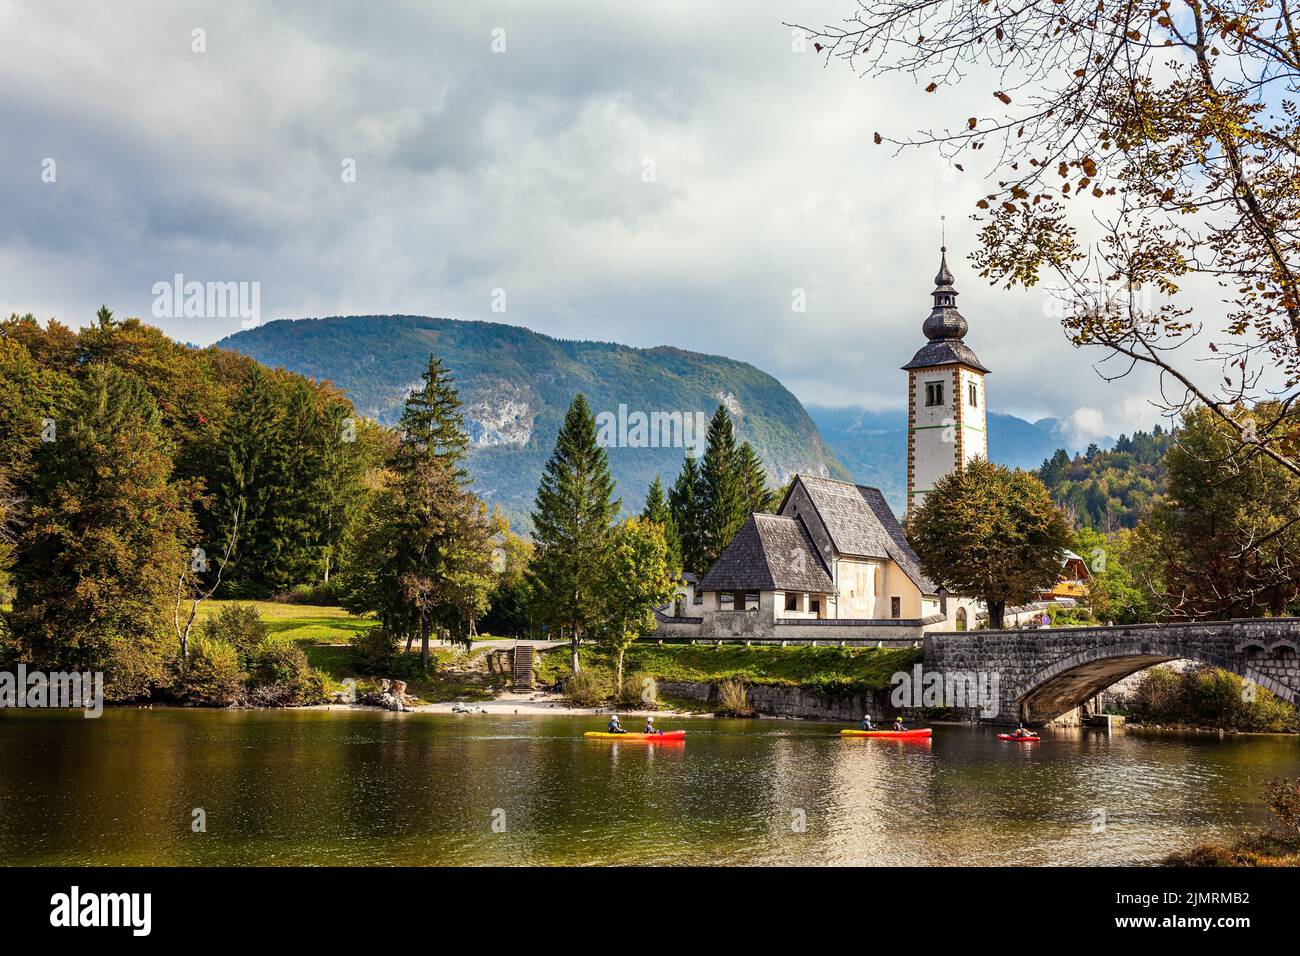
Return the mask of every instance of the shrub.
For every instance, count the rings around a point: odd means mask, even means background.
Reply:
[[[749,716],[753,714],[754,710],[749,701],[746,687],[744,683],[738,679],[728,678],[723,680],[717,685],[718,699],[717,713],[741,716]]]
[[[233,604],[222,608],[217,614],[206,621],[202,629],[203,636],[210,641],[228,644],[238,652],[241,667],[248,668],[259,650],[269,639],[269,628],[253,605]]]
[[[284,706],[323,703],[327,698],[324,677],[312,670],[303,651],[295,644],[287,642],[270,642],[259,651],[254,662],[251,679],[254,688],[249,701],[257,704],[260,699],[271,699],[271,706]]]
[[[351,647],[353,667],[361,674],[380,674],[386,676],[394,664],[397,654],[397,642],[383,627],[375,627],[353,638]]]
[[[1210,667],[1199,667],[1182,672],[1158,667],[1147,671],[1138,689],[1134,711],[1138,718],[1145,721],[1206,726],[1238,731],[1271,732],[1294,732],[1300,723],[1295,707],[1263,688],[1247,687],[1243,680],[1230,672]]]
[[[653,709],[658,705],[659,693],[657,681],[649,672],[639,671],[626,675],[617,697],[621,706],[636,708]]]
[[[607,670],[589,667],[578,674],[570,676],[565,682],[565,694],[569,701],[576,706],[596,706],[606,703],[612,695],[613,685],[613,675]]]
[[[1287,835],[1293,839],[1300,838],[1300,779],[1274,779],[1265,786],[1264,792],[1268,808]]]
[[[230,706],[241,697],[245,675],[241,668],[239,652],[231,645],[200,634],[193,637],[189,643],[187,660],[176,664],[174,690],[178,698],[190,704]]]
[[[299,584],[288,590],[275,593],[271,596],[271,600],[277,603],[331,607],[338,604],[338,595],[332,583],[315,585]]]

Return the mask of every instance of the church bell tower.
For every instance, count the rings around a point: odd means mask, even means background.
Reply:
[[[973,457],[987,457],[985,378],[988,371],[963,341],[969,326],[956,307],[956,292],[946,259],[946,246],[941,247],[941,265],[935,280],[932,310],[921,328],[928,341],[902,369],[908,373],[907,515],[911,515],[937,480],[964,467]]]

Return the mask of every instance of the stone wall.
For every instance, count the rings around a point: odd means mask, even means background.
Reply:
[[[895,711],[889,701],[890,689],[872,690],[860,693],[829,695],[798,687],[761,685],[747,685],[749,700],[754,709],[764,715],[824,720],[860,722],[864,713],[869,713],[879,722],[891,719]],[[660,681],[659,687],[661,694],[671,698],[693,701],[708,705],[716,702],[717,694],[716,685],[698,682],[676,682]]]

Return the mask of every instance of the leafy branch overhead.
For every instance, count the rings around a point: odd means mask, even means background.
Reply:
[[[1144,366],[1159,373],[1161,406],[1172,415],[1203,404],[1251,451],[1300,476],[1300,460],[1287,414],[1300,392],[1300,280],[1295,223],[1300,217],[1300,108],[1297,104],[1300,44],[1290,0],[1169,0],[1140,4],[1093,0],[1036,0],[1014,4],[991,0],[865,0],[841,27],[806,28],[824,54],[869,75],[900,73],[914,77],[944,110],[944,91],[981,84],[987,89],[988,112],[952,116],[943,125],[898,138],[876,134],[876,143],[935,147],[958,169],[986,154],[990,187],[972,212],[981,232],[975,260],[984,276],[1012,287],[1052,279],[1064,304],[1063,328],[1074,343],[1102,348],[1101,374],[1111,380]],[[1235,405],[1278,398],[1278,414],[1247,429]],[[1197,314],[1190,302],[1193,293],[1223,301],[1213,314]],[[1200,336],[1196,352],[1184,347]]]

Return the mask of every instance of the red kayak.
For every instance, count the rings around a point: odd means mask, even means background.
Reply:
[[[1037,742],[1041,739],[1036,735],[1021,736],[1006,734],[998,734],[997,738],[1001,740],[1020,742]]]

